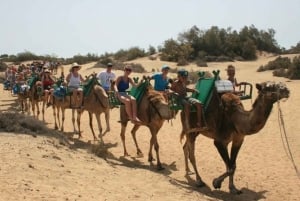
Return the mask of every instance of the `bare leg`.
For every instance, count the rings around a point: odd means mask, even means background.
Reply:
[[[202,108],[201,104],[195,104],[195,105],[197,109],[197,124],[196,122],[197,127],[201,128],[202,126],[201,122],[202,118],[201,120],[202,112]]]
[[[190,105],[188,103],[184,103],[184,112],[186,121],[185,122],[186,126],[185,124],[187,130],[191,129],[190,128],[189,121],[190,123]]]
[[[139,118],[137,116],[137,107],[136,100],[133,98],[131,98],[130,101],[131,101],[132,111],[132,116],[133,120],[137,122],[141,122]]]

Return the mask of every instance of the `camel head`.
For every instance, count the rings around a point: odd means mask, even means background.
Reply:
[[[147,89],[148,100],[153,107],[155,111],[156,112],[157,112],[162,119],[167,119],[167,120],[171,119],[175,117],[176,113],[174,110],[170,110],[170,108],[167,101],[166,102],[166,98],[163,93],[162,93],[155,91],[151,85],[149,85]]]
[[[269,81],[258,84],[256,84],[256,87],[258,90],[259,95],[266,97],[264,98],[270,100],[273,102],[279,101],[280,100],[284,98],[289,98],[290,91],[289,90],[285,84],[281,82],[278,83],[274,82]]]

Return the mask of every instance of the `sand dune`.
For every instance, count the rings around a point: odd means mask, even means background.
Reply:
[[[225,167],[211,140],[202,136],[198,137],[196,145],[196,153],[198,168],[203,179],[208,185],[204,188],[196,188],[194,175],[189,179],[185,178],[184,162],[182,145],[179,141],[181,126],[178,115],[175,119],[164,124],[158,136],[160,146],[161,160],[166,170],[157,173],[155,166],[147,163],[147,154],[149,147],[150,133],[147,128],[143,127],[138,131],[137,137],[145,157],[136,157],[136,150],[130,134],[131,124],[127,127],[126,144],[131,157],[123,157],[123,151],[120,137],[119,110],[114,108],[111,112],[111,132],[104,136],[105,144],[109,147],[106,160],[91,153],[91,142],[93,138],[88,125],[88,113],[83,113],[82,121],[83,139],[76,139],[77,135],[70,139],[71,148],[59,144],[56,138],[39,134],[35,137],[29,134],[15,133],[0,133],[1,160],[0,173],[0,200],[120,200],[124,201],[135,200],[210,200],[243,201],[262,200],[279,201],[283,200],[296,201],[300,200],[300,180],[284,150],[278,119],[278,105],[275,104],[272,112],[264,128],[258,134],[246,137],[238,157],[235,178],[236,187],[243,189],[243,195],[229,195],[227,179],[220,190],[213,189],[212,180],[224,172]],[[229,63],[235,65],[238,81],[247,81],[253,84],[264,81],[271,80],[285,82],[291,91],[291,97],[286,101],[280,103],[289,144],[296,164],[300,169],[300,141],[299,134],[300,126],[299,122],[300,116],[299,94],[300,80],[290,81],[284,78],[273,77],[271,72],[255,72],[260,65],[264,65],[275,57],[263,55],[256,61],[250,62],[240,62],[208,63],[208,68],[201,68],[191,65],[185,68],[192,70],[212,70],[219,69],[222,77],[226,77],[225,69]],[[15,106],[15,98],[6,91],[1,91],[0,111],[6,111]],[[165,62],[153,61],[144,58],[134,61],[142,64],[151,75],[151,69],[159,69]],[[93,63],[82,66],[80,72],[85,75],[102,70],[98,68],[92,68]],[[72,134],[71,112],[67,110],[67,118],[65,122],[65,130],[68,136]],[[53,122],[52,109],[48,108],[46,112],[46,123],[49,128],[54,128]],[[246,108],[250,110],[253,100],[243,101]],[[172,68],[176,68],[175,63],[168,63]],[[254,98],[258,94],[254,88]],[[142,76],[136,73],[132,76]],[[119,75],[122,71],[115,71]],[[70,67],[65,65],[66,70]]]

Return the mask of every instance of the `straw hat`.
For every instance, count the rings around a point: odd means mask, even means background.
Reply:
[[[81,69],[81,65],[79,65],[79,64],[75,62],[76,63],[72,63],[71,68],[72,71],[74,67],[75,69],[76,67],[80,69]]]
[[[46,73],[50,73],[50,70],[49,69],[45,69],[44,72]]]

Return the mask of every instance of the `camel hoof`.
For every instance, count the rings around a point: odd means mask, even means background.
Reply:
[[[152,162],[156,160],[152,157],[149,157],[148,160],[148,162]]]
[[[196,186],[199,187],[205,187],[206,185],[201,179],[197,181],[196,182]]]
[[[142,158],[140,157],[144,157],[143,153],[139,151],[137,153],[137,157]]]
[[[237,195],[242,194],[242,193],[243,192],[235,187],[231,187],[230,189],[230,193],[233,194]]]
[[[189,170],[187,170],[186,173],[187,177],[189,175],[193,175],[195,173]]]
[[[217,178],[213,180],[213,185],[215,189],[220,189],[221,188],[222,180],[220,180]]]
[[[161,165],[157,165],[157,170],[160,171],[164,170],[165,168]]]

